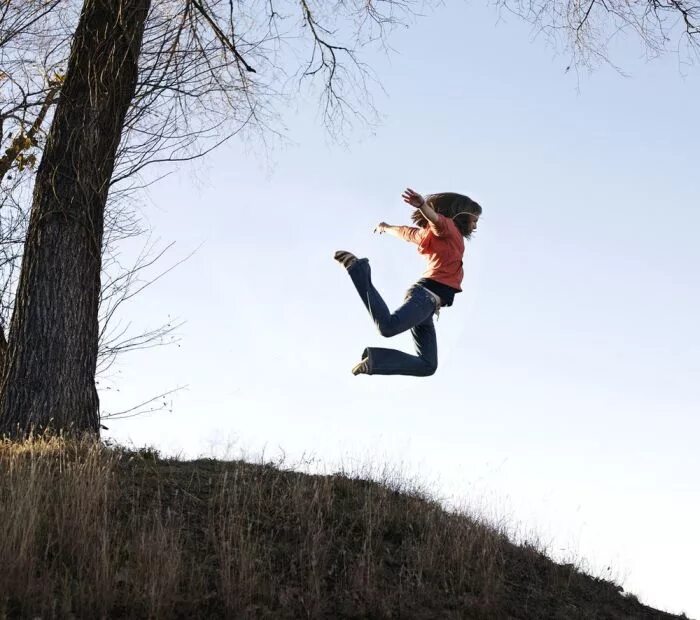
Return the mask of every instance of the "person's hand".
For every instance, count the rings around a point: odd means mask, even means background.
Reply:
[[[425,199],[419,194],[413,190],[408,187],[402,194],[403,201],[417,209],[421,207],[425,204]]]
[[[382,234],[386,232],[386,231],[389,226],[390,225],[385,222],[381,222],[374,228],[374,233]]]

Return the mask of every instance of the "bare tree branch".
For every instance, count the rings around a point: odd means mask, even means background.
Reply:
[[[168,396],[187,388],[187,386],[182,386],[167,391],[154,397],[148,399],[128,409],[115,412],[105,412],[102,416],[102,420],[116,420],[132,418],[157,411],[161,411],[167,408],[173,404],[163,400]],[[153,405],[162,400],[157,407]]]

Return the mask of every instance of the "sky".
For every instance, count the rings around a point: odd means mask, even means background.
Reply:
[[[383,88],[371,87],[382,120],[375,127],[357,126],[341,144],[328,137],[311,94],[284,112],[287,142],[265,148],[253,142],[231,141],[202,162],[182,167],[143,195],[143,212],[160,243],[177,242],[165,261],[194,255],[131,302],[122,317],[138,328],[184,319],[177,345],[124,355],[101,382],[102,414],[118,411],[176,387],[166,410],[130,419],[108,421],[105,436],[127,444],[155,446],[166,454],[270,458],[329,472],[341,467],[388,467],[425,484],[449,506],[467,506],[505,525],[515,534],[537,538],[557,560],[578,560],[594,574],[616,579],[648,605],[700,618],[697,578],[700,454],[698,450],[700,387],[700,271],[697,103],[700,99],[700,67],[685,66],[674,53],[649,61],[634,40],[619,39],[609,51],[625,76],[605,65],[591,72],[564,71],[569,63],[523,22],[476,1],[440,7],[391,37],[393,53],[367,49],[364,58],[375,70]],[[371,233],[376,223],[408,224],[410,212],[399,196],[407,185],[420,192],[457,191],[476,199],[485,209],[477,232],[466,247],[464,291],[437,321],[440,368],[429,378],[352,376],[350,372],[365,346],[393,346],[411,351],[409,335],[386,341],[376,332],[346,274],[331,258],[337,248],[371,259],[375,284],[392,307],[422,272],[423,262],[412,244]]]

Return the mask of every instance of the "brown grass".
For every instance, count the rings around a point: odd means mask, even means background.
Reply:
[[[573,567],[554,564],[535,548],[513,546],[503,533],[464,514],[448,513],[420,492],[402,489],[400,479],[380,483],[338,475],[314,476],[243,462],[162,460],[153,451],[129,451],[86,442],[66,442],[54,439],[0,444],[0,618],[562,618],[673,618],[645,607],[611,583],[585,576]]]

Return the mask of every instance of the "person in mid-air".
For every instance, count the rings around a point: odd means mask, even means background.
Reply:
[[[337,251],[334,257],[348,272],[363,302],[382,336],[390,337],[411,329],[417,355],[411,355],[397,350],[384,348],[365,348],[361,360],[352,370],[353,374],[430,376],[435,373],[438,364],[436,334],[432,317],[444,306],[451,306],[457,293],[461,292],[463,273],[464,238],[469,238],[476,229],[482,210],[480,205],[468,197],[457,193],[441,193],[429,195],[425,198],[409,188],[402,195],[403,201],[416,209],[411,219],[417,226],[395,226],[382,222],[374,229],[377,234],[387,233],[418,245],[418,253],[426,257],[428,265],[423,277],[407,291],[403,305],[392,314],[371,281],[371,271],[368,259],[359,258],[347,251]]]

